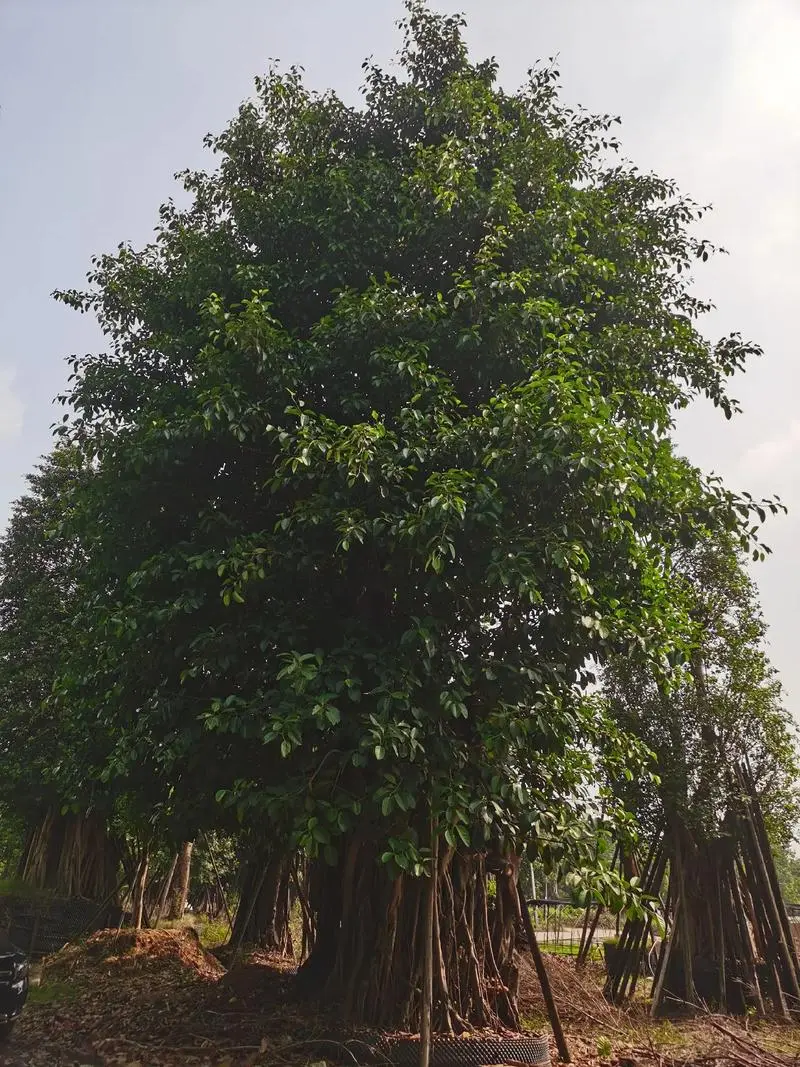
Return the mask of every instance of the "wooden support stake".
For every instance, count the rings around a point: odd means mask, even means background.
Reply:
[[[674,895],[674,904],[672,916],[672,930],[670,935],[665,930],[665,937],[654,982],[654,986],[652,995],[651,1016],[655,1018],[659,1013],[664,994],[665,977],[668,971],[672,952],[679,927],[680,913],[683,900],[680,894],[680,887],[676,886],[677,893],[671,890]]]
[[[718,943],[717,949],[718,953],[719,985],[718,997],[720,1008],[727,1010],[727,1001],[726,944],[722,897],[722,862],[718,860],[716,864],[717,916],[718,925],[717,929]]]
[[[242,926],[239,935],[236,939],[233,959],[236,964],[240,957],[244,942],[245,934],[249,925],[256,906],[257,901],[263,887],[268,869],[268,864],[264,864],[251,898],[248,902],[248,906]],[[231,940],[233,937],[233,927],[231,930]]]
[[[425,920],[425,945],[420,1031],[420,1046],[419,1067],[430,1067],[432,1046],[433,973],[434,938],[438,880],[438,832],[432,817],[431,824],[431,867],[428,890],[428,896]]]
[[[210,857],[216,880],[218,889],[222,898],[224,908],[231,932],[233,928],[233,920],[226,895],[224,889],[214,853],[211,847],[211,843],[204,831],[201,831],[201,836]],[[177,853],[174,861],[177,862]]]
[[[647,944],[652,928],[653,914],[649,912],[644,922],[640,940],[635,947],[632,960],[629,964],[629,976],[630,987],[626,994],[627,1000],[634,997],[642,964],[644,960]],[[653,866],[649,871],[645,871],[644,892],[650,896],[655,896],[654,887],[659,886],[663,878],[667,861],[666,850],[662,848],[653,858]]]
[[[601,912],[602,904],[598,904],[595,914],[595,919],[591,922],[592,903],[590,899],[586,905],[579,946],[576,958],[576,968],[580,969],[585,964],[589,951],[592,938]],[[594,864],[596,867],[599,856],[600,840],[598,835],[594,855]],[[605,814],[605,801],[601,809],[601,821]],[[614,858],[619,847],[619,841],[615,846]],[[531,862],[531,873],[533,876],[533,866]],[[532,894],[535,898],[535,884]]]
[[[592,909],[592,904],[589,900],[585,908],[580,940],[578,950],[576,957],[576,965],[580,967],[584,951],[584,946],[586,942],[589,928]]]
[[[517,889],[520,917],[527,938],[545,1002],[551,1027],[554,1035],[560,1058],[563,1062],[568,1064],[572,1062],[569,1050],[560,1020],[542,955],[531,921],[529,912],[520,887],[518,883]]]
[[[585,965],[591,951],[594,935],[601,916],[603,907],[602,903],[597,903],[595,910],[594,915],[583,940],[576,959],[576,967],[581,968]]]
[[[772,935],[776,952],[776,973],[784,972],[785,983],[789,988],[781,991],[789,994],[795,1003],[800,1002],[800,985],[791,952],[787,942],[780,916],[780,907],[775,898],[751,809],[749,803],[745,802],[745,821],[750,833],[751,852],[754,868],[753,872],[761,884],[759,888],[766,919]]]
[[[745,957],[759,1012],[762,1016],[766,1015],[763,992],[759,978],[755,953],[760,952],[758,939],[760,935],[755,918],[755,912],[750,898],[748,885],[740,859],[734,856],[731,860],[731,890],[737,923],[741,933],[746,953]]]
[[[634,995],[652,923],[652,915],[645,919],[626,920],[616,951],[616,962],[609,974],[604,989],[604,995],[614,1004],[620,1003]],[[642,889],[647,896],[655,896],[654,890],[660,887],[666,864],[666,851],[660,834],[652,842],[642,874]]]
[[[800,983],[800,963],[786,909],[761,807],[753,777],[747,762],[744,769],[744,777],[751,800],[750,808],[768,879],[775,901],[781,928],[786,942],[796,978]]]
[[[144,897],[149,867],[149,849],[145,846],[138,864],[132,892],[132,925],[136,931],[142,929],[144,918]]]
[[[171,865],[163,883],[159,897],[153,922],[153,927],[157,928],[163,916],[167,903],[179,857],[179,855],[176,851],[172,860]]]

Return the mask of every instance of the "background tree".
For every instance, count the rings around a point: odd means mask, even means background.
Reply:
[[[731,794],[730,768],[746,757],[750,763],[774,846],[784,851],[794,837],[798,816],[797,730],[783,702],[780,682],[766,654],[767,627],[742,553],[728,536],[716,536],[680,553],[676,562],[675,597],[683,599],[694,628],[694,643],[687,662],[677,668],[672,680],[644,672],[623,658],[613,659],[603,672],[603,688],[616,720],[654,751],[661,783],[657,788],[647,784],[644,793],[632,785],[627,803],[651,826],[677,814],[703,835],[718,834]]]
[[[629,785],[627,802],[651,828],[651,877],[659,887],[667,870],[671,941],[655,983],[654,1010],[660,1010],[663,998],[716,1004],[724,1010],[741,1011],[752,1002],[761,1010],[768,989],[777,1009],[787,1016],[785,994],[796,995],[798,978],[788,938],[789,925],[776,905],[769,837],[782,853],[791,842],[798,812],[796,728],[782,705],[780,685],[765,655],[765,624],[741,554],[729,537],[716,536],[679,555],[675,596],[684,598],[695,636],[686,661],[669,681],[635,669],[623,659],[612,661],[603,680],[613,716],[654,750],[661,779],[656,790]],[[609,976],[605,991],[614,998],[626,995],[625,960]],[[754,953],[768,955],[771,978],[761,989],[755,969]],[[623,933],[628,952],[642,952],[631,925]],[[782,945],[781,963],[777,960],[774,945]]]
[[[192,857],[194,845],[194,841],[183,841],[178,851],[178,859],[173,876],[171,889],[168,899],[166,917],[174,921],[183,917],[188,902],[191,873]]]
[[[192,872],[189,899],[195,911],[208,915],[212,919],[227,918],[226,902],[231,913],[235,910],[238,900],[237,878],[240,872],[242,860],[240,854],[245,852],[243,835],[232,836],[214,832],[204,833],[199,838],[193,851]]]
[[[57,783],[61,767],[71,759],[72,724],[66,704],[57,709],[50,699],[57,674],[72,645],[75,618],[82,593],[83,554],[76,539],[62,531],[75,490],[92,477],[90,469],[76,449],[61,446],[45,459],[28,478],[29,492],[14,504],[9,524],[0,544],[0,791],[3,805],[12,811],[25,836],[19,845],[17,873],[32,885],[69,894],[104,897],[114,888],[119,855],[117,842],[109,835],[105,810],[98,810],[96,792],[88,781],[72,811],[62,811],[65,798]]]
[[[314,995],[343,997],[348,1014],[375,1024],[416,1025],[424,944],[421,873],[436,878],[435,981],[438,1027],[515,1023],[515,854],[524,848],[587,862],[595,847],[584,830],[600,768],[630,774],[642,754],[582,692],[591,678],[585,664],[624,653],[657,669],[691,638],[691,621],[673,595],[672,554],[715,528],[750,542],[756,510],[675,456],[669,437],[675,410],[702,394],[731,415],[725,381],[756,349],[734,336],[709,345],[695,325],[706,306],[690,294],[687,269],[710,248],[689,234],[701,212],[670,183],[609,161],[612,122],[560,106],[551,68],[537,69],[517,94],[498,89],[494,62],[470,63],[459,20],[409,3],[397,77],[366,63],[363,108],[306,90],[297,70],[256,80],[256,97],[209,146],[222,157],[217,171],[183,175],[191,206],[164,205],[155,243],[97,259],[88,291],[59,294],[68,304],[98,315],[111,351],[75,359],[66,437],[99,467],[83,495],[75,526],[92,562],[92,585],[61,691],[92,732],[99,714],[111,747],[102,774],[131,783],[143,774],[167,783],[188,821],[207,809],[210,794],[251,828],[266,822],[281,847],[309,855],[317,937],[302,976]],[[432,839],[441,839],[437,869],[430,869]]]
[[[775,849],[775,861],[783,895],[786,902],[796,905],[800,903],[800,858],[789,849]]]

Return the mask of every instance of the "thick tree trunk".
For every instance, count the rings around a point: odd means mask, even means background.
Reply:
[[[290,857],[283,853],[276,853],[264,863],[249,863],[245,865],[239,906],[234,921],[231,939],[234,945],[251,944],[276,953],[291,955],[293,948],[289,925],[290,907]]]
[[[174,877],[172,891],[170,897],[167,918],[171,920],[177,920],[182,918],[186,908],[191,872],[191,862],[193,847],[193,841],[184,841],[179,851],[177,866]]]
[[[406,876],[390,879],[371,846],[354,840],[337,868],[316,866],[312,882],[311,904],[317,914],[317,937],[309,958],[300,969],[299,984],[306,995],[341,1002],[347,1018],[373,1026],[418,1031],[421,1018],[427,879]],[[483,855],[444,850],[438,863],[433,939],[433,1029],[437,1032],[460,1032],[472,1026],[518,1028],[518,972],[514,963],[517,929],[516,867],[498,863],[491,872]]]
[[[62,815],[51,808],[29,835],[20,863],[18,873],[20,878],[36,888],[50,890],[61,896],[77,896],[98,900],[108,899],[117,887],[120,856],[119,843],[109,836],[104,820],[96,815]]]

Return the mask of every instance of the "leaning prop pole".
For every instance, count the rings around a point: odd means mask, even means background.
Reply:
[[[438,876],[438,834],[432,815],[431,820],[431,862],[425,928],[425,948],[420,1028],[420,1046],[419,1067],[430,1067],[432,1046],[433,967],[435,918]]]
[[[571,1056],[561,1024],[549,979],[531,920],[527,905],[521,888],[518,882],[517,889],[518,905],[521,919],[528,942],[547,1009],[549,1021],[554,1035],[560,1058],[564,1063],[572,1063]]]
[[[167,903],[179,857],[177,851],[173,857],[172,862],[161,889],[158,900],[153,924],[153,928],[157,928],[161,920],[166,909]]]
[[[201,838],[209,854],[214,872],[218,890],[222,898],[223,905],[231,933],[233,928],[233,919],[216,860],[210,841],[204,831],[201,831]]]

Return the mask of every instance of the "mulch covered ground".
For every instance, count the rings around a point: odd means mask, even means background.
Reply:
[[[257,954],[231,962],[228,970],[201,946],[193,929],[164,931],[101,931],[79,946],[71,946],[45,962],[42,985],[35,990],[11,1041],[0,1049],[0,1067],[175,1067],[299,1067],[311,1063],[355,1062],[361,1058],[329,1038],[345,1039],[337,1018],[314,1012],[293,997],[292,963]],[[800,1063],[800,1027],[762,1026],[750,1033],[732,1020],[707,1017],[676,1025],[649,1021],[643,1002],[624,1012],[609,1006],[601,994],[602,972],[591,967],[578,977],[571,962],[550,956],[547,967],[577,1067],[778,1067]],[[531,1029],[546,1029],[546,1012],[533,969],[522,960],[520,999],[525,1022]]]
[[[783,1067],[800,1065],[800,1026],[749,1020],[746,1026],[732,1018],[700,1013],[695,1018],[676,1021],[654,1021],[649,1016],[649,1002],[643,998],[622,1009],[610,1005],[601,994],[606,972],[601,964],[589,963],[583,972],[577,974],[573,961],[549,955],[547,968],[554,996],[575,1063],[583,1067],[731,1067]],[[528,1024],[546,1026],[546,1007],[533,966],[523,958],[520,976],[520,1002],[523,1016]]]
[[[45,961],[41,987],[35,991],[7,1048],[0,1053],[0,1067],[17,1062],[2,1056],[48,1048],[51,1058],[41,1062],[56,1065],[60,1054],[65,1064],[79,1063],[147,1067],[180,1064],[199,1067],[241,1067],[246,1064],[306,1063],[289,1045],[303,1040],[313,1029],[289,997],[291,970],[283,962],[253,956],[236,963],[228,972],[216,957],[202,949],[195,931],[189,929],[151,931],[103,931]],[[31,1067],[38,1067],[38,1060],[30,1059]],[[89,1051],[94,1058],[82,1060]]]

